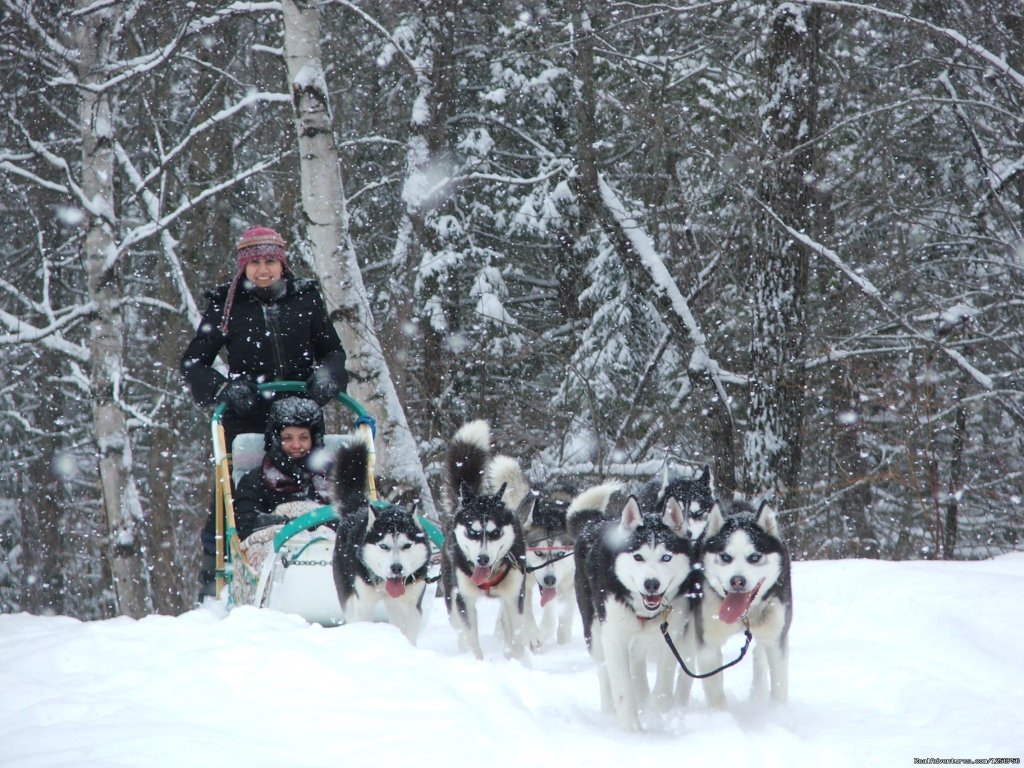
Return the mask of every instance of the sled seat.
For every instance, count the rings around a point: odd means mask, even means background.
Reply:
[[[232,483],[236,486],[242,476],[249,470],[261,465],[264,454],[264,435],[260,433],[242,433],[235,437],[231,445],[232,468]],[[324,450],[328,451],[330,456],[336,455],[338,450],[350,437],[342,434],[327,434],[324,438]]]

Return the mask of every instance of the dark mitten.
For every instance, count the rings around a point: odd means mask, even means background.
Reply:
[[[258,400],[258,387],[254,382],[244,379],[234,379],[228,383],[221,393],[220,399],[236,416],[243,417],[249,415],[256,407]]]
[[[307,381],[307,395],[322,407],[332,400],[340,390],[340,388],[329,371],[322,368],[317,368]]]

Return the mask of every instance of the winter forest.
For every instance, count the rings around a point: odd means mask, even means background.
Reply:
[[[194,405],[177,368],[211,288],[231,278],[236,237],[249,226],[268,225],[285,234],[296,273],[318,278],[348,355],[349,393],[377,417],[382,491],[439,511],[440,460],[447,440],[469,418],[489,419],[498,450],[516,456],[537,483],[649,478],[668,464],[712,468],[721,497],[773,498],[795,558],[980,558],[1022,547],[1024,383],[1024,9],[1019,0],[709,0],[702,2],[616,2],[612,0],[287,0],[264,2],[132,0],[0,0],[0,440],[0,610],[92,617],[182,612],[194,606],[199,534],[212,491],[209,412]]]

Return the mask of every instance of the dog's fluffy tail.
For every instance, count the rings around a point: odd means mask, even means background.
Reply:
[[[505,489],[502,501],[509,510],[514,512],[518,510],[523,501],[530,492],[530,484],[521,469],[519,462],[513,457],[498,454],[489,464],[486,474],[486,491],[496,493],[503,485]]]
[[[622,489],[621,483],[613,482],[588,488],[573,499],[568,508],[566,515],[567,533],[575,540],[587,525],[604,518],[609,502],[614,494]]]
[[[333,473],[333,499],[337,513],[343,515],[365,504],[368,487],[368,469],[372,438],[367,431],[361,431],[342,444],[335,458]]]
[[[465,424],[457,431],[448,447],[446,462],[446,482],[453,510],[460,496],[464,493],[476,496],[481,494],[485,479],[485,473],[490,457],[490,430],[488,422],[484,420],[476,420]]]

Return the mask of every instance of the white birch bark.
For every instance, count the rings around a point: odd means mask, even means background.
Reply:
[[[312,245],[316,269],[322,283],[325,300],[348,356],[349,393],[378,420],[378,445],[387,447],[378,453],[378,469],[402,489],[419,493],[421,513],[434,517],[435,507],[419,455],[380,345],[348,227],[348,221],[338,157],[331,126],[330,103],[320,58],[320,27],[317,6],[312,0],[284,0],[284,50],[293,97],[300,158],[301,200],[308,237]]]
[[[119,298],[114,181],[113,120],[116,102],[110,91],[99,88],[114,40],[115,9],[108,7],[91,10],[92,4],[83,1],[78,31],[80,92],[79,113],[82,135],[82,194],[87,208],[88,222],[84,248],[90,299],[96,309],[90,325],[90,378],[93,424],[103,504],[108,534],[107,551],[119,613],[138,618],[148,613],[148,591],[140,530],[142,510],[133,475],[132,452],[124,413],[119,403],[124,370],[123,322],[117,305]]]

